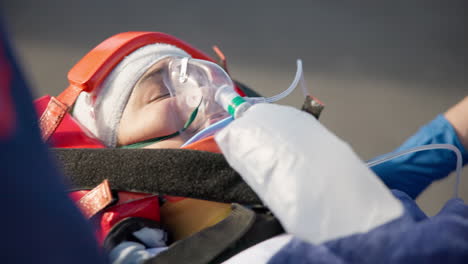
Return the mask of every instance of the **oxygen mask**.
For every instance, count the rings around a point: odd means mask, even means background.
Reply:
[[[230,115],[223,109],[221,105],[216,102],[216,95],[221,91],[231,91],[237,95],[234,90],[234,85],[231,79],[225,71],[219,66],[212,62],[185,57],[183,58],[173,58],[168,63],[167,70],[164,74],[163,80],[171,95],[175,100],[176,107],[181,114],[188,116],[195,111],[197,111],[197,118],[192,122],[191,126],[198,129],[205,127]]]
[[[227,94],[231,97],[238,97],[242,99],[235,91],[233,82],[227,73],[218,65],[209,61],[194,59],[187,57],[167,57],[150,68],[142,77],[145,82],[146,88],[155,90],[153,97],[158,98],[157,103],[167,105],[165,115],[170,117],[172,123],[172,127],[176,127],[174,133],[164,136],[155,138],[127,146],[124,148],[136,148],[142,147],[177,136],[181,136],[186,141],[198,132],[214,123],[229,117],[229,113],[216,101],[216,97],[225,98]]]

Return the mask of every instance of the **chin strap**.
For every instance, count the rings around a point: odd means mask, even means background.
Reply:
[[[122,146],[120,146],[117,148],[127,149],[142,148],[155,143],[175,137],[179,135],[187,129],[193,122],[197,116],[202,100],[203,102],[203,97],[197,106],[190,115],[188,120],[187,121],[184,125],[182,129],[174,133],[165,136],[157,137],[146,140],[131,144]]]

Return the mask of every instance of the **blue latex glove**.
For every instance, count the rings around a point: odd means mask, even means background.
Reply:
[[[453,199],[447,202],[439,214],[428,219],[411,198],[403,193],[397,191],[393,193],[404,203],[405,213],[403,217],[379,227],[367,233],[355,235],[331,241],[319,246],[313,245],[295,238],[282,249],[270,260],[269,264],[290,263],[430,263],[468,263],[468,207],[459,199]]]
[[[424,151],[406,155],[373,167],[372,169],[383,181],[390,189],[397,189],[407,193],[410,197],[415,198],[435,180],[445,177],[455,170],[456,164],[456,156],[452,151],[446,150],[433,150],[429,151]],[[423,127],[395,151],[403,150],[418,146],[430,144],[451,144],[459,148],[463,156],[463,164],[468,163],[468,152],[461,143],[452,125],[446,119],[443,115],[439,115],[432,121]]]

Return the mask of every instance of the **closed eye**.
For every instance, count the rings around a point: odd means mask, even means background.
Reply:
[[[165,93],[167,94],[158,95],[151,97],[148,103],[156,102],[169,97],[170,95],[169,93]]]

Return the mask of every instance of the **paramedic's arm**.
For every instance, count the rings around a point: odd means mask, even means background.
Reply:
[[[374,167],[372,168],[374,171],[390,189],[397,189],[403,191],[415,199],[428,186],[434,181],[445,177],[455,170],[456,156],[452,151],[444,150],[431,150],[409,154]],[[451,144],[459,148],[462,153],[464,165],[468,162],[468,115],[468,97],[458,104],[450,109],[445,115],[440,115],[424,126],[395,151],[404,150],[418,146],[430,144]]]
[[[454,128],[460,140],[466,149],[468,149],[468,95],[460,102],[451,108],[444,114],[446,118],[451,124]]]

